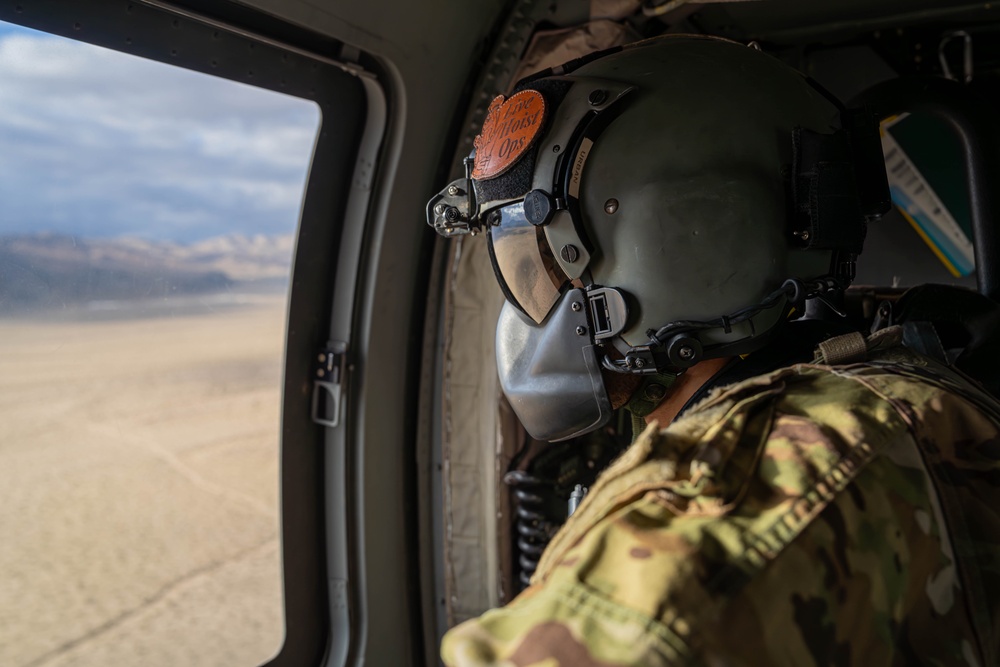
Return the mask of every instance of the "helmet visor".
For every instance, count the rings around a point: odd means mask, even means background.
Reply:
[[[547,241],[542,227],[531,224],[525,217],[523,201],[498,208],[499,216],[489,228],[489,250],[494,272],[508,300],[538,324],[543,322],[570,281],[556,261]]]

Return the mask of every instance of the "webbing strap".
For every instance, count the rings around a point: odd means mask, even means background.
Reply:
[[[820,342],[816,352],[816,362],[832,365],[851,363],[862,361],[866,358],[868,351],[867,343],[864,336],[856,331]]]
[[[835,337],[819,343],[814,354],[814,363],[833,365],[855,363],[865,361],[871,352],[898,346],[904,341],[904,328],[898,325],[882,329],[867,337],[860,333],[854,332]]]

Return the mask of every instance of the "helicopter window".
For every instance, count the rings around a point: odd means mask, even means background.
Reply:
[[[261,664],[281,649],[284,633],[278,502],[280,392],[289,276],[296,226],[321,115],[313,102],[0,22],[0,364],[0,665],[80,664]]]

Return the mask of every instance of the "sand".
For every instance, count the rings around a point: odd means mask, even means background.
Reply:
[[[279,297],[257,297],[244,307],[208,307],[172,317],[115,317],[77,322],[73,317],[0,319],[0,665],[40,667],[78,665],[258,665],[278,651],[283,635],[277,510],[279,386],[285,302]]]

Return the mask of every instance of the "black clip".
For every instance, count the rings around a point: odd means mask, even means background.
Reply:
[[[652,350],[650,346],[639,346],[630,349],[627,353],[624,362],[625,367],[630,373],[642,375],[651,375],[657,373],[657,364]]]
[[[314,383],[312,401],[312,418],[315,423],[329,427],[339,426],[343,409],[343,390],[347,353],[347,344],[334,341],[318,353],[313,368]]]
[[[464,160],[465,176],[452,182],[429,201],[426,208],[427,223],[440,235],[450,237],[468,234],[475,236],[482,230],[482,224],[479,219],[471,175],[473,160],[471,156]]]

